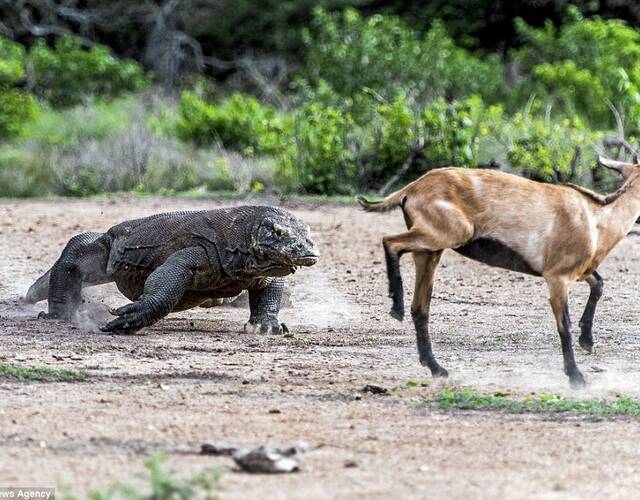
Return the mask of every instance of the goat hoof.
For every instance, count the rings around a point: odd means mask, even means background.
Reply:
[[[404,311],[400,309],[395,308],[391,308],[390,315],[394,318],[400,321],[404,321]]]
[[[579,338],[579,344],[586,352],[591,354],[593,351],[593,340],[590,338],[581,336]]]
[[[586,386],[586,382],[583,375],[579,372],[578,372],[570,376],[570,384],[572,389],[584,389]]]
[[[438,366],[435,370],[432,370],[432,377],[435,378],[448,378],[448,371],[442,367]]]

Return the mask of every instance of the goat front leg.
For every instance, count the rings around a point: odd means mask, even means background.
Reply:
[[[581,330],[581,334],[579,338],[579,344],[587,352],[591,353],[593,348],[592,325],[597,304],[603,293],[603,279],[595,270],[586,280],[590,287],[590,294],[579,324]]]
[[[250,318],[243,328],[245,333],[279,334],[288,332],[287,326],[283,323],[279,323],[278,316],[281,304],[282,295],[286,288],[286,279],[278,277],[273,279],[265,288],[249,289],[250,314]]]
[[[586,385],[584,377],[576,365],[572,344],[571,331],[571,323],[568,309],[567,290],[568,280],[556,277],[550,278],[545,276],[550,294],[550,302],[556,320],[558,332],[560,336],[564,363],[564,369],[565,373],[569,378],[571,386],[576,389],[582,388]]]
[[[448,377],[448,371],[440,366],[433,355],[429,331],[429,318],[430,306],[436,269],[443,251],[437,251],[435,252],[426,252],[414,253],[414,260],[416,271],[415,291],[411,308],[411,312],[416,332],[417,346],[421,365],[429,367],[433,377]]]

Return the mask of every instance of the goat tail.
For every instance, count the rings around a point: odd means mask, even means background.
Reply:
[[[406,197],[404,194],[404,188],[391,194],[382,200],[378,201],[369,201],[363,196],[357,196],[356,199],[363,209],[368,212],[387,212],[403,206]]]

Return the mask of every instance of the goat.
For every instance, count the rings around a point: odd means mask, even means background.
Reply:
[[[579,345],[590,353],[593,347],[592,324],[596,306],[603,292],[603,281],[597,270],[600,263],[626,235],[640,215],[640,164],[629,164],[599,157],[600,164],[623,175],[623,184],[615,193],[603,196],[576,185],[554,185],[537,182],[500,171],[449,167],[432,170],[381,201],[371,202],[362,197],[356,199],[368,212],[385,212],[401,206],[408,231],[383,238],[389,284],[389,293],[393,303],[391,315],[401,321],[404,317],[403,288],[399,265],[401,254],[413,252],[416,276],[411,312],[416,332],[420,363],[428,367],[434,377],[448,377],[448,371],[440,366],[433,355],[428,326],[430,305],[436,269],[444,249],[451,249],[465,256],[492,266],[543,277],[548,285],[551,306],[561,341],[565,372],[574,388],[584,387],[585,379],[576,364],[572,344],[567,299],[568,286],[573,281],[586,281],[590,287],[590,294],[580,322]]]

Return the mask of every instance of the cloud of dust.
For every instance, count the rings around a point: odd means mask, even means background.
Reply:
[[[105,324],[108,320],[109,315],[108,307],[100,303],[93,303],[87,302],[80,307],[75,316],[74,323],[81,329],[86,331],[100,333],[99,327]]]
[[[293,289],[291,298],[293,309],[288,311],[293,315],[292,323],[307,324],[323,328],[338,326],[347,323],[360,321],[361,315],[359,306],[341,291],[331,286],[323,270],[314,266],[303,270],[297,278]]]
[[[585,377],[587,384],[586,389],[574,390],[570,386],[568,377],[563,372],[561,354],[557,360],[553,353],[538,354],[534,359],[529,360],[521,366],[515,367],[519,360],[514,356],[486,367],[484,371],[477,372],[477,364],[464,361],[457,365],[448,366],[451,377],[447,383],[472,387],[480,392],[504,392],[518,394],[557,394],[573,399],[609,399],[619,395],[640,397],[640,371],[632,365],[619,359],[608,357],[595,359],[590,355],[579,356],[578,365]]]
[[[22,267],[17,266],[6,270],[5,278],[0,284],[0,315],[12,319],[24,319],[37,317],[39,313],[48,309],[46,299],[35,304],[31,304],[24,301],[24,296],[31,285],[40,277],[41,273]],[[106,290],[101,291],[84,289],[82,294],[85,301],[77,312],[74,322],[80,328],[87,331],[98,332],[99,326],[112,319],[104,302]]]

